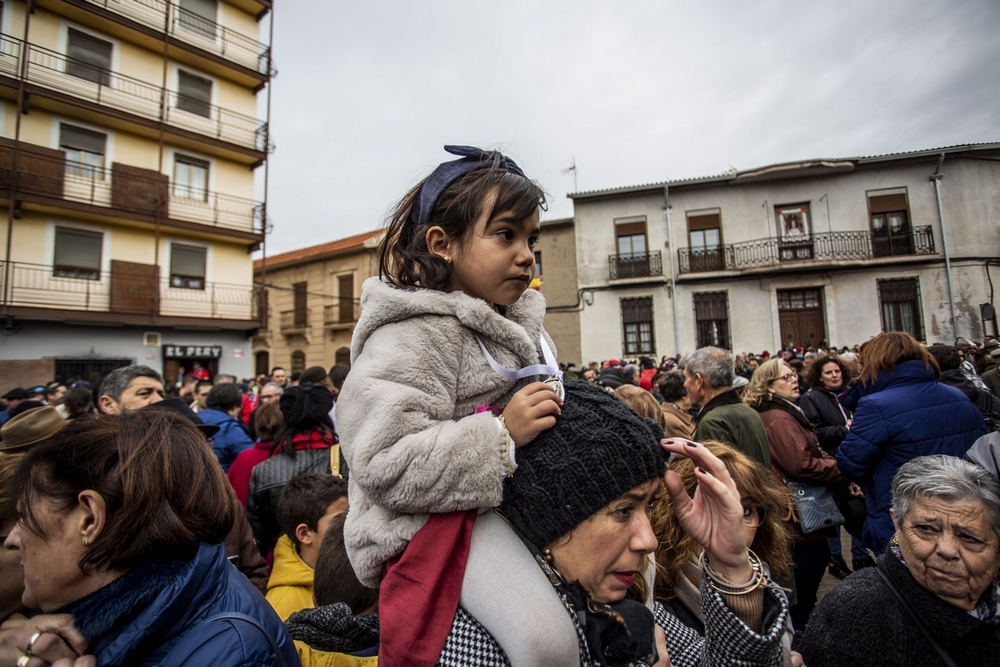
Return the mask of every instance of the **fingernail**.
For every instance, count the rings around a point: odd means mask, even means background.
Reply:
[[[697,443],[691,442],[689,441],[685,443],[686,446],[692,448],[697,448]]]
[[[702,468],[697,466],[696,471],[702,474],[707,474],[707,472]]]
[[[662,444],[674,444],[675,441],[672,439],[666,439],[661,441]]]

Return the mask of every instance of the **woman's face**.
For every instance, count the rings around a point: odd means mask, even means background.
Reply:
[[[659,478],[638,485],[584,521],[551,547],[554,565],[568,582],[578,580],[594,601],[601,603],[611,603],[623,599],[636,577],[642,576],[644,556],[653,552],[658,544],[650,523],[649,515],[653,501],[660,488]]]
[[[9,533],[4,543],[5,549],[19,552],[24,576],[24,592],[22,598],[24,606],[50,612],[59,609],[91,592],[87,575],[81,571],[79,564],[85,554],[81,519],[79,507],[62,516],[42,501],[34,512],[41,535],[26,528],[23,521],[16,524]]]
[[[18,551],[11,549],[3,549],[0,553],[0,621],[6,619],[9,615],[22,607],[21,599],[24,589],[23,572]],[[14,521],[0,525],[0,540],[4,540],[14,527]]]
[[[770,389],[776,395],[791,401],[796,401],[799,396],[798,376],[790,366],[783,364],[781,367],[781,375],[770,383]]]
[[[934,497],[919,497],[911,501],[908,511],[897,529],[896,536],[901,552],[914,579],[922,586],[950,604],[966,610],[973,609],[1000,569],[1000,541],[993,532],[985,505],[979,501],[949,501]]]
[[[843,386],[843,377],[839,365],[835,362],[826,362],[821,370],[820,380],[824,387],[831,390],[837,390]]]

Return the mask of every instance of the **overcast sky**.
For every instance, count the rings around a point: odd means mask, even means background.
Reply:
[[[268,209],[275,226],[266,246],[269,255],[378,228],[398,198],[448,156],[441,148],[447,142],[501,148],[551,195],[547,218],[572,216],[573,175],[561,173],[576,159],[579,191],[698,176],[808,158],[869,155],[1000,139],[1000,3],[995,0],[931,2],[745,2],[648,2],[416,0],[349,2],[290,1],[276,3],[273,52],[279,75],[274,79],[271,124],[277,151],[272,157]]]

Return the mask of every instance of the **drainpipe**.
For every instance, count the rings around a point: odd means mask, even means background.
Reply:
[[[668,254],[671,278],[671,299],[673,323],[674,343],[674,354],[678,354],[680,350],[678,323],[677,298],[675,255],[675,251],[672,231],[671,218],[672,207],[669,202],[669,186],[664,185],[664,209],[666,217],[666,222],[669,248]]]
[[[941,171],[945,157],[945,153],[941,152],[935,173],[929,179],[934,185],[941,232],[943,252],[945,257],[946,279],[948,291],[950,314],[953,331],[953,337],[957,337],[957,323],[952,283],[952,278],[950,258],[947,239],[940,188],[940,182],[943,177]]]

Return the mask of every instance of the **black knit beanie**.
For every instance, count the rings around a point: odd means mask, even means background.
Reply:
[[[597,386],[584,382],[566,383],[565,403],[554,427],[543,432],[532,442],[516,451],[517,470],[505,482],[504,499],[500,507],[512,525],[539,550],[567,533],[596,512],[637,485],[664,474],[667,456],[659,443],[664,434],[658,423],[640,416],[616,396]]]
[[[325,423],[325,419],[333,406],[333,397],[330,391],[324,386],[310,383],[305,383],[285,390],[280,399],[279,406],[284,418],[285,426],[299,432],[305,430],[316,428]]]

